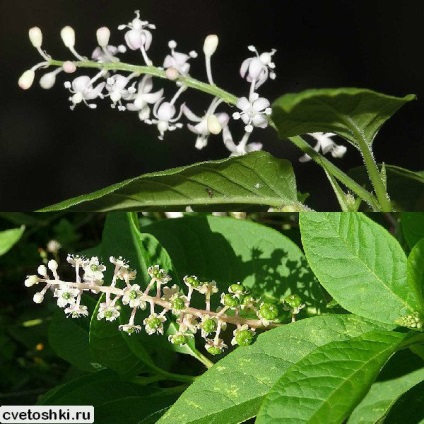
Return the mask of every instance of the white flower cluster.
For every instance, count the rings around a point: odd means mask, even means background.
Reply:
[[[87,258],[76,255],[68,255],[67,260],[75,269],[75,278],[73,282],[62,281],[57,273],[58,263],[51,259],[46,266],[42,265],[37,268],[38,275],[29,275],[25,281],[27,287],[42,283],[46,286],[33,297],[34,302],[41,303],[47,291],[51,289],[59,307],[63,308],[68,317],[76,318],[89,315],[87,306],[81,304],[82,293],[88,291],[96,294],[105,292],[105,301],[98,304],[97,313],[97,320],[116,321],[121,315],[121,309],[125,306],[131,308],[131,313],[127,323],[119,325],[119,329],[130,335],[141,331],[142,327],[141,323],[136,324],[136,312],[149,308],[149,314],[143,319],[142,323],[147,334],[164,334],[163,324],[168,320],[172,320],[176,323],[177,331],[168,336],[168,340],[174,345],[185,345],[196,333],[205,340],[205,350],[214,355],[219,354],[228,347],[221,335],[229,323],[236,327],[230,344],[246,346],[253,342],[256,328],[265,328],[279,321],[279,310],[276,305],[258,301],[248,294],[248,290],[240,283],[232,284],[226,293],[221,293],[221,307],[215,312],[211,310],[211,296],[219,291],[215,281],[202,282],[195,276],[185,276],[183,280],[189,291],[185,295],[177,285],[167,286],[172,278],[158,265],[150,266],[148,270],[150,281],[144,291],[139,284],[130,283],[137,277],[137,272],[129,267],[128,262],[121,258],[110,257],[110,261],[115,267],[110,285],[103,285],[106,268],[97,257]],[[205,296],[205,309],[197,309],[190,306],[194,291]],[[305,305],[300,305],[300,298],[297,297],[287,301],[293,316]],[[124,288],[117,287],[120,280],[126,284]],[[253,313],[260,319],[246,318]],[[156,310],[157,306],[163,309],[160,313]],[[53,278],[48,276],[49,269]]]
[[[201,117],[191,111],[185,103],[177,107],[177,102],[180,96],[188,87],[186,83],[190,78],[190,59],[197,58],[197,53],[191,50],[188,54],[176,51],[177,44],[173,39],[169,43],[170,52],[164,59],[161,66],[155,68],[148,54],[153,39],[152,32],[156,26],[140,19],[140,12],[136,11],[136,16],[129,24],[121,25],[117,29],[126,31],[124,37],[126,45],[116,46],[109,44],[110,30],[105,27],[99,28],[96,33],[98,45],[91,54],[91,60],[79,54],[75,49],[75,31],[70,25],[62,29],[61,37],[65,45],[77,60],[61,62],[55,61],[42,49],[42,32],[37,26],[29,30],[29,39],[44,60],[24,73],[19,80],[19,86],[27,90],[33,83],[36,70],[57,65],[56,69],[43,75],[40,79],[41,88],[48,89],[55,85],[56,77],[61,71],[72,75],[78,68],[97,68],[98,72],[93,76],[81,75],[64,84],[71,94],[69,98],[71,110],[82,103],[93,109],[98,106],[93,101],[97,99],[110,98],[112,108],[137,112],[140,120],[147,124],[157,126],[160,141],[164,138],[166,132],[184,127],[181,121],[183,114],[188,120],[187,128],[196,135],[195,148],[200,149],[205,147],[211,134],[222,134],[224,144],[233,156],[261,149],[262,143],[247,143],[254,128],[264,128],[268,126],[268,117],[271,113],[270,101],[258,95],[257,89],[269,79],[275,79],[275,65],[271,60],[276,50],[259,54],[253,45],[247,48],[255,54],[242,62],[239,75],[250,83],[249,96],[238,98],[236,105],[239,111],[232,114],[233,119],[243,121],[245,132],[239,143],[234,142],[229,126],[230,115],[225,112],[217,112],[218,107],[225,101],[220,97],[214,97],[205,113]],[[216,87],[212,77],[211,59],[218,45],[218,37],[210,34],[204,41],[203,50],[209,87]],[[175,94],[167,100],[163,89],[153,90],[153,76],[163,77],[175,82],[178,88]],[[139,50],[146,66],[135,66],[120,63],[119,55],[128,49]],[[127,74],[119,73],[118,69],[126,70]]]

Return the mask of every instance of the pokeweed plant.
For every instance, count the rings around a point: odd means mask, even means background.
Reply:
[[[140,228],[138,214],[113,212],[107,215],[101,244],[97,248],[68,257],[64,268],[54,259],[39,267],[38,274],[26,277],[25,286],[44,286],[33,298],[37,304],[50,293],[59,307],[50,327],[49,341],[55,352],[87,374],[51,390],[38,401],[43,405],[90,404],[95,406],[96,423],[121,422],[124,416],[127,423],[239,423],[256,417],[256,423],[306,422],[355,423],[397,422],[395,417],[408,415],[414,423],[422,419],[423,399],[418,395],[424,383],[424,299],[423,295],[424,231],[421,213],[401,214],[396,226],[403,246],[385,229],[363,213],[299,213],[301,248],[282,233],[259,223],[226,217],[203,215],[163,220]],[[63,280],[59,277],[71,264],[75,269],[73,276]],[[108,268],[101,262],[108,257],[113,266]],[[192,356],[202,368],[194,367]]]
[[[47,211],[68,209],[97,211],[170,208],[181,210],[208,207],[212,210],[237,207],[242,210],[254,204],[270,210],[295,211],[310,210],[304,202],[306,196],[298,193],[292,167],[287,160],[275,158],[263,151],[261,142],[250,142],[252,131],[270,126],[275,129],[281,139],[289,140],[302,150],[301,162],[312,160],[322,167],[343,211],[357,211],[362,205],[372,211],[412,210],[418,208],[422,199],[424,179],[421,173],[375,162],[373,150],[374,140],[381,126],[404,104],[416,98],[413,94],[400,98],[375,92],[368,89],[348,88],[309,90],[299,93],[284,94],[272,103],[258,93],[262,85],[277,76],[273,59],[277,49],[259,53],[253,45],[247,47],[252,54],[241,63],[240,74],[249,84],[245,94],[239,96],[220,88],[213,79],[211,62],[218,45],[218,35],[212,34],[206,37],[203,47],[207,78],[207,83],[190,76],[190,62],[199,55],[194,51],[186,53],[178,51],[176,40],[169,41],[170,53],[155,67],[149,54],[155,25],[141,19],[140,12],[136,11],[133,21],[119,26],[119,30],[125,31],[125,45],[109,45],[111,33],[107,27],[99,28],[96,33],[98,45],[88,59],[76,51],[75,30],[68,25],[61,30],[61,38],[73,56],[72,60],[55,60],[42,49],[43,36],[39,27],[29,29],[30,41],[42,57],[42,61],[23,73],[19,80],[19,87],[29,89],[33,83],[36,71],[48,68],[55,69],[42,75],[39,81],[42,88],[49,89],[55,85],[58,74],[62,72],[70,76],[78,71],[90,71],[65,82],[65,87],[71,94],[69,98],[71,110],[82,103],[92,109],[97,107],[95,100],[109,98],[112,107],[120,111],[136,112],[143,123],[157,126],[160,140],[183,127],[182,119],[186,118],[188,129],[196,135],[195,147],[200,150],[207,145],[210,137],[221,134],[223,142],[230,154],[230,159],[202,163],[141,176],[43,209]],[[364,162],[364,168],[353,170],[349,176],[322,155],[330,153],[335,158],[342,158],[347,152],[346,145],[339,145],[331,138],[336,135],[340,136],[359,152]],[[208,109],[200,117],[180,100],[189,88],[211,97]],[[121,62],[120,57],[127,49],[140,51],[144,65]],[[169,80],[176,89],[171,95],[165,94],[164,88],[154,89],[157,79]],[[244,133],[240,140],[235,142],[231,128],[233,121],[243,121]],[[313,147],[300,136],[306,134],[315,140]],[[406,201],[402,194],[406,190],[411,194]]]

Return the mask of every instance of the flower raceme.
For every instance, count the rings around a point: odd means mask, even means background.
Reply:
[[[121,318],[121,310],[126,307],[131,310],[128,322],[119,325],[119,329],[129,335],[140,332],[143,328],[148,335],[165,333],[164,325],[167,321],[176,323],[177,332],[168,336],[168,340],[174,345],[184,345],[197,334],[205,340],[205,349],[212,355],[222,353],[227,346],[222,336],[228,324],[235,326],[231,345],[245,346],[253,342],[256,329],[266,329],[278,325],[282,320],[280,308],[274,304],[254,299],[243,285],[239,283],[230,285],[226,293],[222,293],[220,302],[222,306],[215,311],[211,311],[211,296],[219,292],[215,281],[202,281],[196,276],[187,276],[182,279],[188,290],[185,294],[177,284],[169,285],[171,278],[158,264],[147,268],[150,280],[145,289],[133,282],[137,277],[137,272],[129,267],[128,262],[122,258],[110,257],[110,262],[115,267],[110,285],[104,285],[104,275],[106,268],[97,257],[87,258],[76,255],[68,255],[67,261],[75,270],[75,278],[71,281],[62,281],[58,273],[58,263],[54,260],[50,260],[47,265],[40,265],[37,271],[38,275],[29,275],[25,281],[25,286],[30,287],[41,283],[46,285],[32,297],[35,303],[42,303],[47,291],[52,291],[58,305],[68,317],[76,318],[89,315],[88,307],[81,304],[83,293],[105,294],[104,302],[100,303],[97,310],[97,319],[112,322]],[[286,299],[284,310],[290,310],[292,322],[303,306],[299,300],[293,305],[292,295]],[[205,297],[205,309],[200,309],[190,306],[194,292]]]
[[[42,49],[43,37],[40,28],[34,27],[29,30],[30,41],[44,60],[23,73],[18,83],[22,89],[29,89],[34,82],[36,70],[57,67],[52,71],[46,73],[39,79],[40,86],[45,89],[50,89],[55,85],[57,75],[61,73],[72,74],[81,69],[86,68],[97,69],[94,75],[82,75],[64,83],[65,88],[72,94],[69,98],[71,111],[82,102],[91,109],[98,107],[93,100],[110,98],[112,107],[122,111],[138,112],[139,120],[148,125],[156,125],[159,133],[158,138],[163,140],[167,132],[183,128],[182,116],[188,120],[187,128],[197,136],[195,143],[196,149],[204,149],[208,144],[209,136],[222,133],[222,141],[232,156],[242,155],[249,152],[262,149],[262,142],[247,143],[254,128],[267,128],[271,111],[269,100],[260,96],[258,90],[267,80],[276,78],[275,64],[272,60],[276,50],[260,53],[251,44],[247,49],[254,54],[242,62],[239,75],[250,84],[248,95],[237,97],[217,87],[213,80],[212,74],[211,59],[218,46],[219,40],[217,35],[213,34],[207,36],[204,41],[203,48],[208,83],[197,81],[190,76],[190,60],[197,58],[198,54],[194,50],[187,53],[177,51],[177,42],[173,39],[167,44],[171,51],[162,62],[162,66],[153,66],[153,61],[148,55],[153,39],[152,31],[156,29],[155,25],[141,19],[139,11],[135,11],[135,18],[127,24],[119,25],[118,30],[125,30],[124,37],[125,43],[117,46],[109,44],[111,35],[109,28],[101,27],[96,32],[98,46],[92,51],[91,60],[78,53],[75,48],[76,38],[74,29],[69,26],[64,27],[60,33],[63,43],[77,60],[60,61],[54,60]],[[189,87],[214,95],[207,112],[198,116],[184,103],[177,105],[179,98]],[[314,148],[324,153],[331,152],[333,157],[342,157],[347,149],[343,146],[338,146],[328,138],[333,134],[312,133],[319,143]],[[244,134],[238,143],[234,143],[230,128],[230,114],[216,110],[226,105],[236,106],[240,110],[231,114],[233,120],[241,120],[244,124]],[[175,83],[178,89],[169,101],[163,88],[153,90],[153,77],[163,78]],[[145,67],[121,62],[118,56],[128,50],[140,51]],[[310,160],[309,156],[305,155],[300,158],[301,163]]]

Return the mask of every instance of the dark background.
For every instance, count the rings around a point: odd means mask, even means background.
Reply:
[[[208,147],[200,151],[194,148],[195,135],[185,129],[167,134],[164,141],[157,140],[157,128],[141,123],[135,113],[121,113],[110,108],[109,101],[97,101],[98,109],[93,111],[79,104],[74,112],[69,111],[68,92],[62,87],[66,77],[60,75],[53,90],[44,91],[38,85],[39,72],[33,87],[25,92],[18,88],[17,81],[22,72],[40,61],[40,57],[28,40],[28,28],[39,25],[44,34],[43,48],[56,59],[71,59],[59,36],[62,26],[72,25],[76,32],[76,50],[83,55],[90,55],[96,45],[95,30],[104,24],[112,30],[111,44],[122,44],[124,32],[116,27],[132,20],[136,9],[141,9],[141,18],[157,25],[149,55],[156,64],[161,64],[168,51],[167,42],[172,38],[178,42],[178,51],[187,52],[194,49],[201,53],[204,37],[213,32],[220,36],[220,45],[213,59],[214,80],[220,86],[240,96],[248,94],[248,84],[238,76],[240,63],[251,54],[246,47],[252,43],[261,52],[276,48],[277,80],[267,82],[258,92],[272,101],[281,94],[314,88],[357,86],[397,96],[415,93],[419,100],[403,107],[382,129],[375,143],[376,160],[416,170],[422,169],[424,160],[424,109],[421,99],[424,86],[424,8],[421,0],[411,0],[389,4],[384,0],[361,0],[357,1],[235,0],[228,1],[162,0],[116,2],[93,0],[56,0],[16,1],[0,0],[0,85],[0,210],[34,210],[76,195],[87,193],[141,174],[228,156],[220,137],[210,138]],[[314,163],[298,164],[301,152],[288,142],[279,141],[272,129],[255,130],[250,141],[261,141],[267,151],[280,158],[287,158],[293,162],[300,192],[315,192],[307,202],[310,206],[323,210],[338,208],[322,171]],[[191,91],[184,98],[198,115],[208,106],[209,99]],[[361,163],[358,153],[348,146],[348,154],[336,164],[346,170]],[[203,58],[192,62],[191,75],[202,80],[206,80]],[[123,61],[141,62],[141,54],[121,55]],[[168,97],[175,88],[168,88]]]

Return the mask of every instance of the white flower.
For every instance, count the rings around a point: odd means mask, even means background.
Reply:
[[[182,106],[179,114],[175,117],[176,112],[176,108],[173,103],[169,102],[162,102],[163,99],[160,99],[154,106],[153,110],[153,114],[156,119],[147,119],[144,121],[148,124],[156,124],[160,134],[159,139],[162,140],[166,131],[173,131],[178,128],[182,128],[183,124],[181,123],[175,123],[181,118],[182,112]]]
[[[73,318],[77,318],[81,315],[86,316],[88,316],[88,313],[87,306],[83,305],[78,305],[74,304],[65,309],[64,312]]]
[[[258,93],[253,93],[249,96],[249,100],[245,97],[239,98],[236,105],[242,112],[235,112],[232,117],[237,120],[241,118],[246,125],[244,130],[249,133],[253,131],[253,127],[257,127],[264,128],[268,126],[268,121],[266,117],[272,113],[272,110],[270,106],[270,103],[267,99],[259,97]]]
[[[221,352],[228,347],[224,342],[223,339],[217,338],[213,338],[215,339],[206,339],[205,349],[209,352],[215,354],[216,349],[220,351]],[[213,350],[211,351],[208,349],[212,348]]]
[[[75,298],[79,295],[80,291],[78,289],[74,288],[69,285],[64,285],[59,288],[55,289],[54,293],[54,297],[58,297],[57,304],[59,307],[63,308],[67,305],[73,305],[77,302]]]
[[[104,278],[103,272],[107,269],[104,265],[99,263],[99,261],[98,257],[92,257],[89,261],[89,262],[84,265],[84,274],[83,279],[87,282],[98,283],[103,281],[103,276]]]
[[[271,52],[266,52],[259,55],[259,54],[254,46],[249,46],[248,49],[253,52],[255,52],[256,56],[246,59],[242,64],[240,69],[240,73],[242,78],[246,78],[247,81],[253,83],[255,89],[262,85],[268,78],[275,79],[276,75],[274,71],[275,65],[272,61],[272,57],[275,53],[277,51],[273,48]]]
[[[92,82],[89,76],[80,76],[73,80],[72,84],[68,81],[64,84],[67,89],[74,95],[68,99],[72,102],[71,109],[72,111],[78,103],[84,102],[89,108],[93,109],[97,107],[97,105],[88,103],[87,100],[92,100],[98,97],[103,98],[103,96],[101,92],[105,86],[105,82],[100,83],[95,87],[93,87]]]
[[[337,145],[330,137],[337,135],[333,133],[316,132],[308,134],[313,137],[317,142],[313,149],[317,152],[321,150],[325,154],[330,152],[334,158],[339,158],[343,157],[347,150],[345,146],[341,145]],[[306,162],[311,160],[311,157],[306,154],[299,158],[299,162]]]
[[[163,322],[167,321],[166,320],[164,316],[153,313],[143,321],[144,326],[145,324],[145,329],[148,334],[151,335],[155,333],[159,333],[163,335]]]
[[[184,114],[189,120],[193,122],[197,122],[197,125],[187,124],[189,130],[197,135],[195,147],[200,150],[206,146],[208,141],[208,138],[211,133],[218,134],[222,128],[224,128],[228,125],[229,118],[228,114],[224,113],[213,114],[216,108],[220,101],[218,98],[215,98],[209,107],[206,113],[202,118],[194,114],[188,107],[184,105],[182,109]],[[214,125],[217,129],[211,127],[211,118],[213,117],[217,120],[218,126]]]
[[[129,266],[127,261],[120,256],[117,258],[110,256],[109,261],[116,266],[121,267],[128,268]]]
[[[150,117],[150,109],[149,104],[153,104],[157,103],[163,94],[163,89],[160,89],[159,91],[151,93],[153,87],[152,78],[150,75],[145,75],[141,80],[138,85],[136,93],[131,96],[132,103],[128,103],[126,106],[129,111],[138,111],[140,120],[144,121]]]
[[[98,310],[97,319],[99,320],[105,318],[107,322],[108,321],[113,321],[120,316],[120,307],[118,306],[113,305],[105,303],[101,303]]]
[[[143,294],[141,290],[140,291],[140,286],[136,284],[133,285],[124,289],[123,292],[122,303],[126,305],[128,305],[132,308],[138,307],[142,309],[146,309],[146,303],[143,299]]]
[[[112,103],[111,107],[115,108],[118,102],[118,110],[122,111],[126,110],[126,107],[122,105],[121,99],[128,100],[130,96],[136,92],[136,90],[133,85],[127,89],[126,86],[131,78],[119,74],[115,74],[115,75],[107,79],[106,89],[109,93]]]
[[[123,331],[129,334],[130,335],[134,333],[137,333],[141,331],[141,326],[132,324],[124,324],[126,325],[121,325],[119,326],[119,330]]]
[[[74,255],[68,254],[67,258],[67,262],[71,264],[74,267],[84,267],[88,262],[87,258],[83,257],[84,256]]]
[[[184,314],[182,320],[178,317],[177,321],[179,324],[179,330],[183,332],[190,331],[193,333],[196,333],[199,324],[196,318],[196,317],[191,314]]]
[[[152,65],[152,62],[148,58],[146,53],[150,46],[152,41],[152,33],[145,28],[156,29],[155,25],[151,24],[147,21],[143,21],[140,19],[140,15],[139,10],[135,11],[136,17],[132,22],[126,25],[121,25],[117,28],[120,30],[127,28],[131,29],[125,33],[125,39],[128,46],[131,50],[136,50],[140,49],[141,52],[145,61],[148,66]]]
[[[53,253],[57,253],[60,248],[62,247],[60,243],[56,240],[52,239],[47,244],[46,248],[48,252]]]
[[[125,53],[127,48],[123,45],[115,46],[109,45],[105,47],[96,47],[93,52],[91,56],[93,60],[97,61],[99,63],[106,63],[119,62],[119,58],[115,57],[118,53]]]
[[[165,270],[161,269],[158,265],[153,265],[148,268],[148,273],[152,279],[156,280],[161,282],[161,284],[165,284],[173,279],[170,276],[166,274]]]
[[[253,142],[248,144],[247,141],[250,133],[246,133],[242,140],[241,140],[237,146],[234,142],[232,135],[228,127],[224,127],[223,132],[223,140],[226,147],[231,153],[230,157],[236,156],[240,156],[253,151],[257,151],[261,150],[263,146],[261,143]]]
[[[40,265],[37,269],[38,274],[45,278],[48,278],[47,269],[45,265]]]
[[[179,73],[179,74],[183,76],[187,76],[189,72],[190,65],[187,61],[191,58],[196,58],[198,54],[194,51],[192,51],[188,54],[181,53],[175,51],[177,44],[175,41],[171,40],[168,45],[171,50],[171,54],[166,56],[163,66],[165,69],[172,68],[176,69]]]
[[[204,283],[195,289],[202,294],[213,294],[218,292],[219,291],[217,287],[216,286],[216,282],[215,281]]]
[[[162,299],[168,301],[172,298],[173,298],[175,294],[178,294],[180,290],[178,286],[175,284],[171,287],[164,287],[163,290],[163,294]]]

